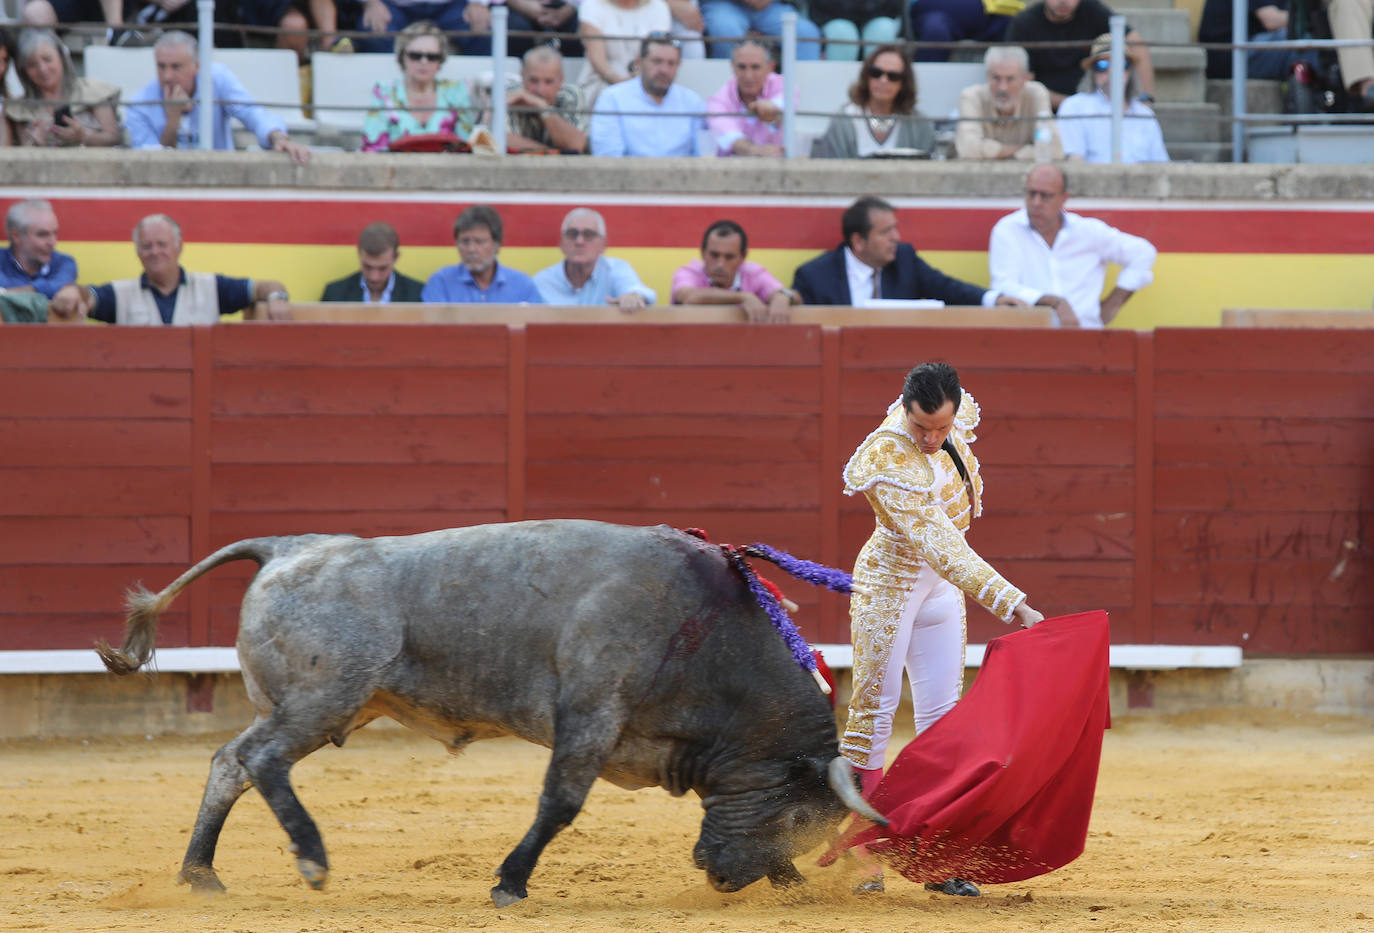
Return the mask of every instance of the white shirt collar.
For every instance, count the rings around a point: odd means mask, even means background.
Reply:
[[[857,258],[849,247],[845,246],[843,250],[846,274],[850,290],[851,302],[853,306],[861,306],[872,300],[874,279],[880,272]]]

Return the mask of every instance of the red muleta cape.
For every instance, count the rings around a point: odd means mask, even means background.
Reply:
[[[1096,611],[1054,618],[991,641],[974,684],[952,710],[902,750],[869,799],[891,822],[886,829],[858,819],[821,861],[826,865],[847,847],[862,844],[911,881],[942,881],[952,876],[986,884],[1024,880],[1064,866],[1084,851],[1104,731],[1109,725],[1109,631],[1106,611]]]

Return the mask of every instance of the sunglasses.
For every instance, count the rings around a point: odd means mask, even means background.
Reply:
[[[590,241],[597,239],[601,236],[600,232],[594,229],[586,229],[568,228],[562,231],[563,237],[575,241],[579,239]]]
[[[890,71],[873,66],[868,69],[868,78],[875,79],[886,78],[889,82],[901,84],[904,79],[904,72],[900,71]]]
[[[1092,64],[1093,71],[1100,73],[1107,73],[1110,69],[1110,61],[1107,59],[1097,59]],[[1128,60],[1123,63],[1124,68],[1128,70],[1131,66],[1131,62]]]
[[[418,62],[425,61],[435,63],[441,63],[444,59],[444,55],[439,52],[406,51],[405,54],[406,59],[413,62]]]
[[[669,45],[680,50],[682,46],[680,41],[667,32],[659,30],[649,32],[645,37],[645,40],[651,41],[656,44],[664,44]]]

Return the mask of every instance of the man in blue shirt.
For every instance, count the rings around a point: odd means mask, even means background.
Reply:
[[[77,280],[78,265],[72,256],[57,251],[58,223],[51,204],[44,200],[30,199],[17,202],[10,207],[6,215],[6,229],[9,246],[0,252],[0,288],[18,291],[35,291],[51,299],[61,287]]]
[[[164,32],[153,46],[158,78],[126,100],[126,121],[131,147],[137,149],[192,149],[198,147],[199,133],[197,40],[181,30]],[[286,152],[296,162],[304,163],[310,160],[310,147],[290,140],[283,120],[255,103],[243,85],[225,65],[214,64],[211,71],[213,87],[213,149],[234,150],[231,119],[237,119],[255,134],[262,149]]]
[[[475,205],[463,211],[455,221],[454,230],[455,241],[461,260],[460,264],[445,267],[432,274],[421,292],[421,301],[433,303],[492,303],[497,304],[544,303],[532,279],[525,273],[500,265],[497,259],[502,241],[503,229],[500,214],[487,205]]]
[[[639,76],[605,88],[597,98],[590,127],[591,154],[603,156],[695,156],[699,154],[698,135],[704,128],[705,103],[697,93],[674,82],[681,59],[681,51],[677,40],[652,34],[642,42],[638,66]]]
[[[601,214],[588,208],[576,208],[566,215],[561,224],[560,248],[566,259],[535,273],[534,282],[546,304],[566,306],[595,306],[616,305],[621,311],[629,312],[655,304],[657,293],[641,282],[633,267],[627,261],[602,255],[606,247],[606,224]]]

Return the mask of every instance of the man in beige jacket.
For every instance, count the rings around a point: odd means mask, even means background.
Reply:
[[[1019,46],[993,46],[988,49],[984,59],[988,82],[964,88],[959,97],[955,147],[957,157],[963,159],[1007,159],[1030,160],[1035,157],[1034,138],[1037,128],[1043,127],[1049,132],[1050,156],[1054,160],[1063,159],[1062,145],[1051,114],[1052,110],[1048,89],[1032,79],[1027,52]]]

